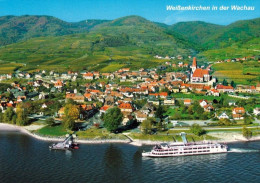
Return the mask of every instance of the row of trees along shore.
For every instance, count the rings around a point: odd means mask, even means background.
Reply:
[[[15,112],[12,108],[8,108],[4,113],[0,112],[0,122],[3,122],[16,125],[23,126],[28,125],[30,122],[28,116],[28,111],[24,108],[22,104],[18,104]],[[115,132],[119,128],[122,123],[123,117],[122,113],[118,107],[115,107],[108,110],[102,117],[104,122],[104,126],[111,132]],[[155,127],[158,132],[166,130],[166,126],[162,120],[164,109],[159,106],[156,112],[156,116],[161,120],[158,122],[156,122],[155,118],[148,118],[141,123],[141,129],[143,134],[152,134],[152,131]],[[72,130],[75,128],[75,121],[79,118],[80,110],[78,106],[72,103],[65,104],[64,111],[65,115],[62,119],[62,123],[64,128]],[[190,132],[198,136],[205,135],[207,131],[197,124],[193,124],[190,128]],[[244,126],[242,129],[242,135],[249,140],[252,136],[252,131]],[[53,126],[55,123],[53,118],[50,118],[46,120],[47,125]]]
[[[18,104],[16,108],[16,111],[14,111],[14,109],[10,107],[9,107],[3,114],[1,110],[0,113],[0,122],[4,122],[6,123],[13,124],[21,126],[29,125],[30,121],[28,117],[28,112],[26,108],[24,108],[22,104]]]

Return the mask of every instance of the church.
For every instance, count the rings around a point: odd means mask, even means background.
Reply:
[[[191,79],[190,77],[191,83],[199,83],[206,82],[210,81],[210,77],[209,72],[207,69],[197,68],[197,64],[196,57],[194,57],[193,60],[192,66],[190,67],[191,69]]]

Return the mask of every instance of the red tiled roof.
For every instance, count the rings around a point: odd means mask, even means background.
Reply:
[[[84,97],[88,98],[91,98],[91,94],[89,93],[85,93],[84,96]]]
[[[205,75],[209,75],[209,74],[208,70],[204,70],[200,68],[196,69],[192,76],[193,77],[200,77],[201,78]]]
[[[75,93],[68,93],[70,94],[66,94],[66,98],[71,98],[75,97]]]
[[[7,103],[6,106],[9,107],[13,107],[13,104],[11,103]]]
[[[211,87],[209,86],[204,86],[204,88],[202,89],[206,90],[210,90]]]
[[[216,89],[235,89],[231,86],[226,86],[222,85],[218,85],[217,84]]]
[[[161,96],[168,96],[168,93],[166,92],[162,92],[158,94]]]
[[[233,109],[233,113],[234,112],[237,114],[244,114],[245,113],[245,109],[242,107],[237,107]]]
[[[251,89],[254,90],[257,88],[255,86],[251,86]]]
[[[93,109],[92,105],[88,105],[84,104],[85,105],[80,105],[78,106],[87,111],[89,110],[92,110]]]
[[[200,103],[204,101],[207,103],[208,103],[208,101],[203,99],[199,101]]]
[[[100,110],[104,110],[104,111],[108,110],[111,106],[105,105],[101,107]]]
[[[55,86],[63,86],[63,85],[62,81],[58,80],[55,84]]]
[[[86,73],[82,76],[92,76],[93,78],[93,74],[91,73]]]
[[[215,89],[211,89],[212,92],[215,93],[219,93],[219,91]]]
[[[191,103],[191,99],[184,99],[184,103]]]
[[[119,106],[120,109],[132,109],[132,107],[130,103],[121,103]]]

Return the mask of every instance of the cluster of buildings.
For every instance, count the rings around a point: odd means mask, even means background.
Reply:
[[[15,107],[17,103],[30,100],[35,100],[46,99],[51,94],[64,93],[64,100],[72,100],[78,103],[81,113],[79,118],[85,119],[97,112],[101,114],[114,106],[118,106],[124,115],[123,123],[125,124],[135,118],[137,121],[141,122],[149,117],[155,117],[155,106],[161,105],[174,106],[177,100],[171,96],[171,93],[182,93],[186,94],[191,93],[203,95],[210,95],[218,97],[223,93],[233,93],[237,92],[246,93],[260,93],[260,84],[253,86],[247,86],[237,85],[235,89],[231,86],[225,86],[221,84],[213,85],[217,80],[210,75],[210,66],[205,69],[198,67],[196,58],[194,56],[192,64],[189,67],[186,72],[162,72],[158,72],[159,68],[149,69],[140,69],[132,72],[129,68],[123,68],[111,73],[90,72],[87,71],[58,73],[54,71],[38,71],[34,73],[16,72],[18,73],[5,75],[6,79],[19,78],[27,79],[27,84],[14,83],[6,90],[1,93],[9,92],[13,95],[12,99],[0,94],[0,108],[3,112],[8,107]],[[205,111],[208,112],[215,110],[211,103],[206,100],[198,101]],[[232,114],[234,119],[242,119],[245,110],[241,108],[238,109],[234,108]],[[76,82],[79,80],[85,80],[89,82],[79,86],[80,90],[70,87],[68,83],[72,82]],[[144,100],[148,102],[141,108],[135,103],[139,100]],[[192,100],[188,98],[183,98],[182,101],[187,106],[192,104]],[[64,114],[64,108],[60,108],[57,115],[61,118]],[[123,82],[133,83],[129,86],[124,86],[120,84]],[[225,114],[221,114],[218,118],[225,118]],[[44,104],[45,109],[49,106]]]
[[[227,114],[227,112],[223,112],[219,115],[216,117],[219,119],[231,119],[231,118],[235,120],[240,120],[244,119],[244,116],[246,112],[244,108],[245,107],[235,107],[232,109],[232,113],[231,114]]]

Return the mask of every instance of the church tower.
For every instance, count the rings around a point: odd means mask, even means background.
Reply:
[[[196,57],[193,57],[193,62],[191,67],[190,67],[192,70],[192,72],[193,74],[196,69],[197,68]]]

